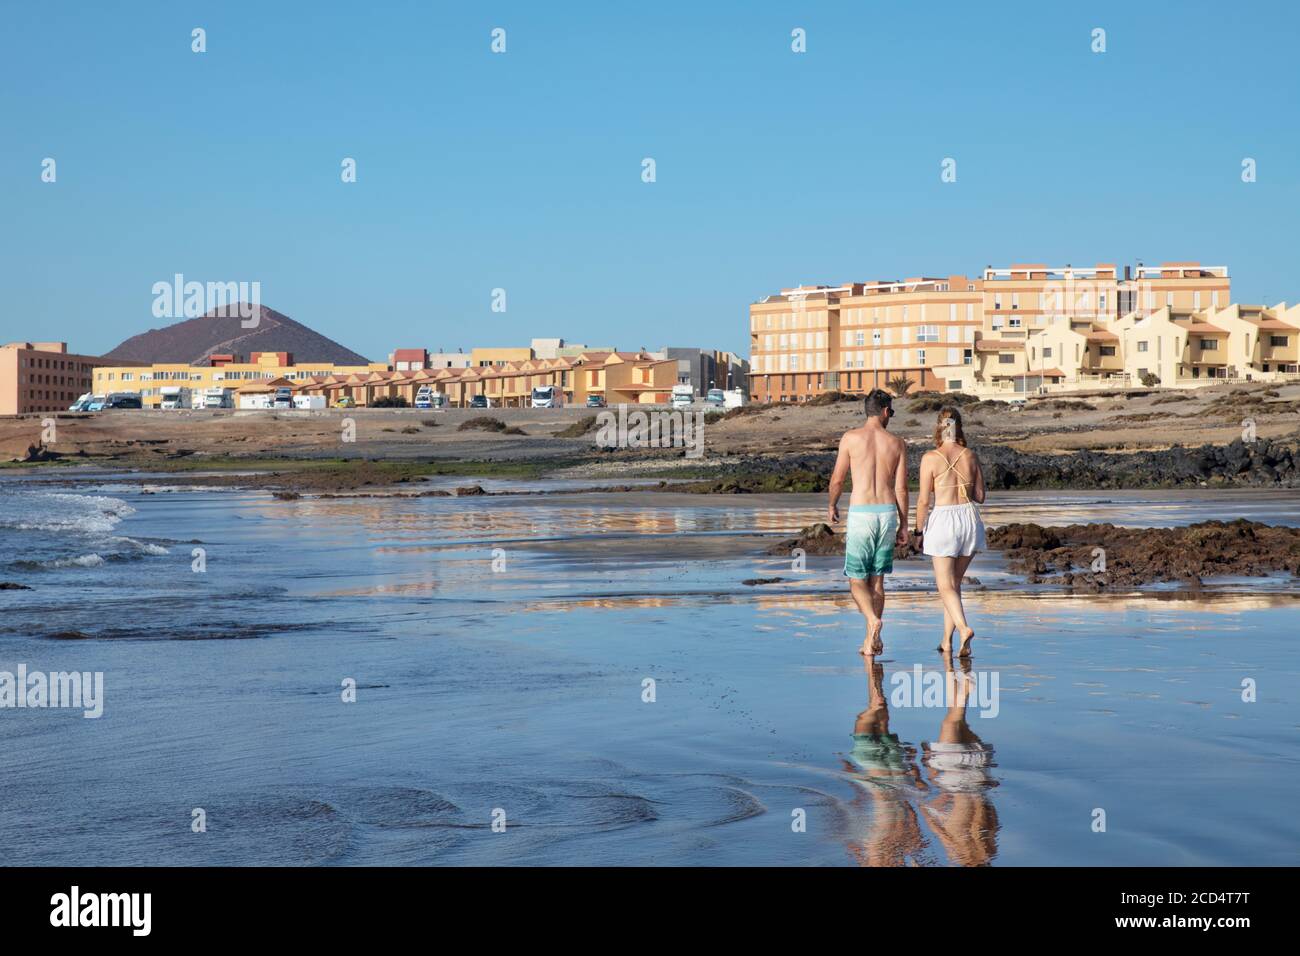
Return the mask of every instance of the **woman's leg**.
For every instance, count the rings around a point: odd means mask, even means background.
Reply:
[[[954,559],[954,583],[957,594],[958,602],[962,604],[964,612],[964,603],[962,599],[962,583],[970,565],[973,560],[974,554],[963,556],[959,556]],[[959,656],[967,658],[970,654],[970,641],[973,637],[973,630],[962,642]]]
[[[947,616],[956,628],[961,642],[960,646],[964,649],[974,632],[967,624],[957,584],[959,579],[955,577],[957,558],[935,556],[932,558],[937,588]]]

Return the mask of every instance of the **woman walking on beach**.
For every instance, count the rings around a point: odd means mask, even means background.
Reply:
[[[944,610],[943,634],[940,649],[950,654],[953,628],[959,635],[959,657],[969,657],[974,631],[966,621],[961,593],[962,581],[975,553],[985,548],[985,529],[976,505],[985,501],[985,484],[977,456],[966,445],[960,412],[955,406],[945,406],[939,412],[934,433],[935,449],[923,455],[920,467],[920,491],[917,514],[917,523],[924,553],[931,556],[937,585]]]

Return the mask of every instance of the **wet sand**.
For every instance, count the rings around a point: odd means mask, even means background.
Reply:
[[[944,678],[935,600],[920,562],[893,579],[878,680],[856,654],[863,622],[847,600],[835,558],[810,559],[804,573],[750,546],[805,525],[819,501],[659,495],[277,500],[264,492],[220,490],[146,494],[110,483],[49,500],[23,507],[60,531],[1,529],[5,569],[36,589],[0,592],[0,666],[105,671],[105,716],[13,710],[0,723],[0,743],[12,757],[0,832],[24,863],[531,864],[1288,864],[1300,834],[1288,806],[1300,776],[1295,744],[1296,664],[1289,637],[1297,596],[1234,581],[1196,597],[1174,590],[1129,596],[1061,596],[1014,584],[988,555],[971,569],[987,586],[967,596],[977,636],[972,681],[997,695],[960,708],[904,697],[918,673]],[[1094,495],[998,498],[992,509],[1053,509],[1062,521],[1160,517],[1171,524],[1266,506],[1267,496],[1225,492],[1185,502],[1166,494],[1106,503]],[[208,810],[209,832],[197,840],[188,828],[191,806]],[[1294,521],[1300,495],[1272,502]],[[342,680],[356,680],[357,703],[341,702]],[[1107,833],[1090,830],[1096,807],[1108,812]],[[192,548],[205,549],[206,572],[192,572]],[[777,576],[787,582],[746,588],[742,579]],[[504,835],[489,828],[496,808],[510,821]],[[1260,685],[1256,702],[1241,699],[1245,679]]]

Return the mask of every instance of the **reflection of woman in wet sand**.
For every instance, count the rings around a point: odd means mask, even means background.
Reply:
[[[984,478],[977,457],[966,445],[960,413],[956,407],[946,406],[939,411],[934,434],[936,448],[923,456],[920,467],[920,490],[917,513],[917,524],[924,554],[931,556],[938,590],[944,609],[943,633],[940,648],[946,652],[951,648],[951,636],[955,626],[960,639],[959,656],[969,657],[974,631],[966,621],[961,592],[962,581],[975,553],[985,548],[985,528],[975,505],[985,500]]]
[[[849,849],[861,866],[894,866],[918,863],[917,857],[927,845],[920,826],[915,808],[907,797],[910,791],[927,789],[914,762],[915,750],[900,743],[897,735],[889,732],[889,713],[883,689],[884,666],[868,659],[865,665],[869,680],[869,700],[867,708],[858,715],[853,732],[854,746],[844,766],[864,788],[872,803],[868,835],[859,843],[850,843]]]
[[[951,655],[945,654],[948,681],[953,693],[936,742],[922,745],[922,760],[929,772],[930,781],[939,793],[926,804],[928,820],[951,862],[966,866],[982,866],[992,862],[997,852],[998,816],[986,792],[997,783],[988,772],[993,765],[993,750],[970,729],[965,712],[972,683],[969,660],[961,661],[962,673],[954,673]]]

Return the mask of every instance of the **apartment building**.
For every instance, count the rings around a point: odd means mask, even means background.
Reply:
[[[105,363],[105,358],[69,353],[66,342],[23,342],[9,343],[0,348],[0,415],[64,411],[82,395],[92,390],[94,370]]]
[[[991,389],[1024,391],[1123,374],[1122,359],[1111,326],[1124,314],[1150,315],[1162,309],[1191,311],[1226,307],[1231,293],[1227,269],[1187,261],[1119,268],[1113,262],[1081,267],[1022,263],[1003,268],[987,267],[979,278],[956,275],[785,289],[750,306],[750,397],[756,401],[805,401],[825,391],[863,392],[901,377],[918,389]],[[1047,334],[1048,340],[1030,345],[1030,337]]]

